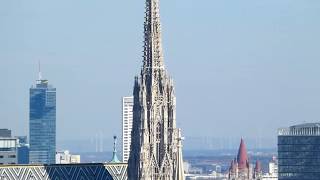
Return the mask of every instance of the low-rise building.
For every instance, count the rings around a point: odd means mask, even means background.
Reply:
[[[1,137],[0,138],[0,164],[18,164],[18,140],[17,138]]]
[[[277,157],[273,157],[272,161],[270,162],[269,163],[269,169],[268,173],[266,173],[262,176],[262,180],[278,180],[278,162],[276,158]]]
[[[214,172],[211,174],[206,175],[192,174],[186,174],[186,180],[226,180],[228,179],[228,175]]]
[[[7,129],[0,129],[0,164],[28,164],[29,162],[29,146],[27,143],[27,136],[22,136],[12,137],[11,130]]]
[[[81,158],[80,155],[74,155],[69,153],[71,152],[67,151],[61,151],[56,153],[56,164],[76,164],[81,162]]]

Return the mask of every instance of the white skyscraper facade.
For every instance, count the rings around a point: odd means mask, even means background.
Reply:
[[[122,147],[122,152],[123,162],[128,162],[129,157],[130,153],[131,140],[131,136],[133,117],[133,96],[129,96],[131,97],[123,97],[122,102],[122,142],[123,140]]]

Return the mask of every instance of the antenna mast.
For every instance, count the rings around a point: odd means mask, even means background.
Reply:
[[[42,80],[41,67],[41,63],[39,59],[38,66],[38,80],[41,81]]]

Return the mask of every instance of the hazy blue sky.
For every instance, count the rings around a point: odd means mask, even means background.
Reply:
[[[185,136],[239,137],[276,137],[276,128],[304,122],[320,121],[320,0],[161,0],[162,24],[166,65],[176,84],[177,102],[177,120]],[[144,0],[0,0],[0,127],[13,129],[15,134],[28,134],[28,115],[29,89],[37,78],[37,61],[42,60],[43,77],[57,88],[57,136],[59,140],[88,138],[100,131],[107,137],[121,133],[121,96],[131,95],[134,77],[140,70],[142,59],[142,50],[144,11]]]

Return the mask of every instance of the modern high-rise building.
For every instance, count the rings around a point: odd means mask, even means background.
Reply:
[[[29,160],[31,164],[55,164],[56,140],[56,89],[50,85],[49,85],[47,80],[43,80],[39,72],[39,78],[36,82],[36,85],[30,88],[30,100],[29,123],[30,151],[30,155]]]
[[[129,157],[130,153],[131,137],[132,128],[133,114],[133,96],[129,97],[123,97],[122,102],[122,154],[123,162],[128,162]]]
[[[278,134],[278,166],[279,180],[316,180],[320,179],[320,123],[307,123],[299,125],[293,126],[292,127],[279,129]]]
[[[162,49],[162,44],[159,5],[159,0],[146,0],[146,10],[144,28],[144,45],[143,64],[140,76],[135,78],[134,93],[133,120],[131,150],[128,165],[128,180],[184,180],[183,161],[182,155],[181,132],[176,126],[176,100],[173,81],[168,74],[165,68]]]

